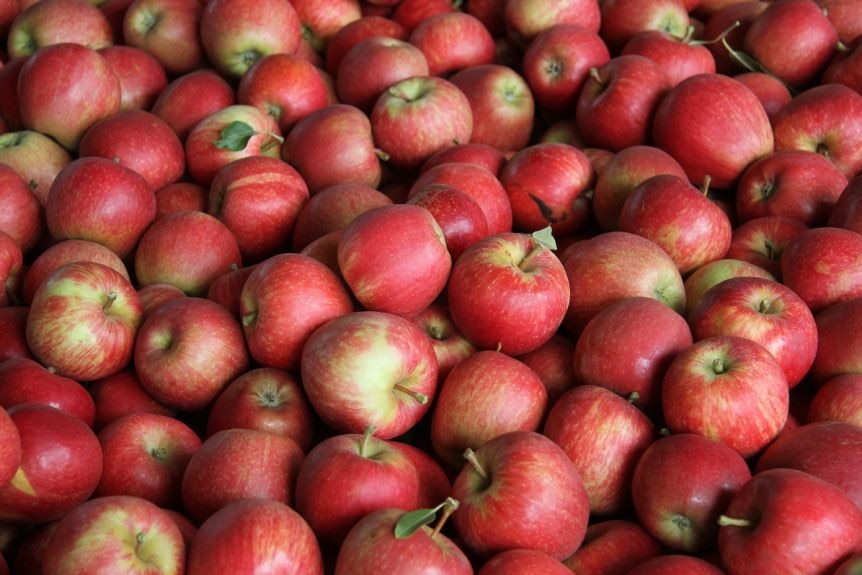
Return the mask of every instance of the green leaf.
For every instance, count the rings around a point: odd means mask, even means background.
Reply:
[[[557,244],[553,235],[551,226],[549,225],[544,228],[533,232],[532,235],[533,240],[542,246],[553,251],[557,249]]]
[[[395,538],[402,539],[409,537],[422,526],[430,524],[435,518],[438,511],[445,505],[441,504],[433,508],[427,509],[420,509],[404,513],[397,521],[394,530]]]
[[[246,147],[250,139],[257,133],[251,125],[241,121],[234,121],[227,125],[220,133],[220,139],[215,142],[215,146],[219,149],[233,151],[241,151]]]

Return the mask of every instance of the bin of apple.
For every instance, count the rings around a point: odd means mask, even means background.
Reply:
[[[528,574],[629,575],[667,574],[848,575],[862,572],[862,4],[859,0],[473,0],[463,4],[446,0],[0,0],[0,573],[27,574]]]

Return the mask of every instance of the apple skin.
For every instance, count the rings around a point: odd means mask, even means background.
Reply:
[[[461,189],[445,184],[431,184],[422,188],[419,192],[411,196],[405,203],[422,207],[430,212],[441,229],[451,260],[455,261],[469,246],[488,235],[487,228],[487,220],[482,209],[474,199]]]
[[[42,571],[45,575],[72,572],[87,572],[95,575],[119,572],[134,574],[158,573],[179,575],[184,572],[186,547],[179,529],[167,513],[152,503],[134,496],[95,497],[75,508],[57,523],[45,548]]]
[[[312,196],[327,186],[343,183],[360,184],[376,189],[381,182],[382,172],[380,157],[376,149],[369,117],[358,108],[345,104],[332,104],[308,115],[298,122],[286,136],[281,151],[281,157],[297,169],[303,177]],[[321,157],[327,158],[327,162],[320,162]]]
[[[573,357],[574,374],[579,383],[601,386],[623,397],[648,414],[654,414],[660,405],[662,378],[673,358],[693,343],[692,333],[684,318],[665,304],[651,297],[633,296],[622,298],[609,304],[600,311],[586,324],[576,342]]]
[[[96,413],[93,428],[97,432],[112,422],[124,416],[139,413],[152,413],[172,417],[177,415],[176,411],[158,402],[142,387],[133,367],[130,366],[109,376],[90,382],[87,388],[93,398],[96,409]]]
[[[690,23],[688,12],[682,0],[656,0],[648,2],[638,2],[634,0],[610,0],[601,4],[601,25],[600,34],[607,44],[611,52],[619,52],[630,39],[638,34],[648,30],[660,30],[678,38],[683,38]]]
[[[844,421],[858,425],[862,424],[862,374],[847,373],[835,376],[824,382],[811,398],[807,415],[807,422],[826,421]]]
[[[204,296],[214,279],[232,270],[232,266],[243,267],[242,255],[235,237],[225,224],[213,216],[198,211],[183,211],[159,218],[142,235],[134,254],[133,265],[139,288],[158,283],[166,283],[179,288],[190,296]]]
[[[656,62],[664,71],[668,79],[668,86],[672,87],[688,77],[703,73],[716,73],[715,59],[707,46],[698,41],[692,41],[693,29],[682,37],[678,37],[661,30],[647,30],[640,32],[628,40],[623,47],[620,54],[638,54],[646,57]]]
[[[431,304],[410,319],[422,328],[431,343],[438,361],[438,378],[441,382],[456,365],[477,351],[474,345],[458,330],[453,321],[447,305],[441,302],[432,302]],[[432,506],[440,503],[435,501]]]
[[[144,177],[132,169],[105,157],[88,156],[74,159],[60,171],[52,184],[45,209],[47,230],[55,240],[74,239],[84,239],[102,243],[121,258],[126,258],[132,253],[145,231],[155,219],[156,205],[154,190]]]
[[[163,66],[166,73],[175,78],[200,68],[203,60],[203,50],[198,33],[199,24],[203,10],[203,3],[193,0],[132,0],[124,12],[122,24],[123,39],[126,45],[147,51]]]
[[[337,247],[338,266],[352,293],[364,308],[407,316],[416,314],[433,302],[444,290],[452,267],[452,259],[447,248],[443,232],[431,213],[424,207],[407,204],[395,204],[370,209],[352,220],[343,230]],[[385,240],[393,249],[381,250],[380,245]]]
[[[538,375],[520,361],[497,351],[485,350],[475,352],[455,365],[441,384],[431,419],[430,435],[431,445],[438,458],[451,470],[459,470],[464,466],[463,453],[466,448],[476,449],[487,441],[505,432],[519,430],[538,431],[547,409],[547,391]]]
[[[799,149],[823,153],[850,179],[862,171],[862,124],[858,120],[862,115],[862,96],[851,88],[840,84],[821,84],[807,89],[797,95],[774,116],[772,121],[776,150]]]
[[[183,145],[179,138],[167,123],[153,113],[142,110],[130,110],[119,112],[94,124],[84,134],[80,142],[78,152],[79,156],[97,156],[113,160],[143,176],[152,188],[156,190],[176,181],[183,175],[185,167],[185,158]]]
[[[259,430],[237,428],[219,431],[205,439],[199,448],[191,455],[182,477],[180,489],[183,506],[189,517],[200,524],[220,509],[240,499],[263,498],[277,501],[289,505],[293,504],[296,480],[305,455],[299,446],[289,437]]]
[[[74,262],[63,266],[47,277],[34,294],[27,320],[26,338],[33,355],[44,365],[53,367],[58,374],[80,381],[87,381],[107,376],[125,367],[131,359],[134,342],[142,317],[142,309],[137,293],[129,280],[110,267],[94,262]]]
[[[106,60],[97,51],[79,44],[61,43],[44,47],[28,58],[21,69],[18,84],[18,101],[23,127],[40,132],[53,138],[69,152],[75,151],[82,135],[92,124],[120,110],[121,92],[120,81]]]
[[[720,189],[731,187],[751,162],[772,152],[774,147],[774,135],[766,112],[755,95],[743,85],[732,78],[716,74],[698,74],[685,80],[670,90],[656,109],[652,131],[655,144],[666,151],[682,165],[692,183],[699,186],[708,175],[713,187]]]
[[[420,503],[422,477],[412,458],[405,452],[395,447],[391,442],[372,435],[372,430],[366,430],[364,434],[351,433],[334,435],[319,442],[309,451],[297,475],[294,507],[307,522],[325,547],[338,546],[356,523],[365,516],[376,510],[394,507],[414,510]]]
[[[24,273],[24,255],[20,247],[10,235],[0,230],[0,285],[2,289],[0,293],[0,308],[9,305],[16,305],[21,303],[20,289],[22,277]]]
[[[21,462],[11,481],[0,488],[0,520],[9,523],[42,523],[58,519],[89,498],[98,484],[102,471],[102,453],[96,434],[80,419],[49,406],[36,404],[13,406],[7,410],[19,432],[21,440]]]
[[[349,294],[337,276],[323,264],[306,255],[286,253],[281,253],[264,260],[249,275],[241,291],[239,311],[246,343],[252,358],[260,365],[292,371],[299,370],[303,346],[313,331],[330,320],[354,311],[354,306]]]
[[[226,386],[248,368],[249,358],[240,324],[225,308],[207,299],[196,297],[172,299],[154,309],[142,322],[134,348],[134,363],[136,372],[144,388],[157,400],[172,408],[193,411],[208,407]]]
[[[60,43],[75,43],[97,50],[115,43],[107,16],[92,3],[79,0],[48,0],[44,2],[30,3],[26,5],[20,1],[21,10],[11,23],[5,43],[9,58],[29,56],[42,47]]]
[[[379,311],[357,311],[333,319],[313,331],[303,347],[300,365],[301,380],[311,404],[322,420],[336,431],[361,433],[370,425],[375,426],[377,438],[388,439],[401,435],[413,427],[427,412],[437,389],[438,369],[435,352],[421,328],[407,318]]]
[[[363,40],[375,36],[380,36],[403,40],[407,39],[406,29],[394,19],[380,15],[364,14],[363,16],[344,25],[331,37],[328,43],[325,55],[325,69],[332,77],[336,76],[341,62],[348,51],[355,45]]]
[[[507,0],[503,5],[503,18],[506,35],[514,41],[517,45],[526,46],[541,32],[555,25],[564,23],[579,25],[592,32],[599,33],[601,18],[600,8],[595,2],[580,0],[568,0],[558,3],[551,7],[540,1],[532,0]]]
[[[477,66],[492,64],[496,58],[496,46],[492,35],[478,18],[464,11],[456,10],[435,15],[421,22],[410,31],[407,40],[424,54],[428,63],[429,75],[444,77],[451,76],[456,72]]]
[[[779,215],[797,220],[811,227],[825,225],[834,205],[848,184],[848,180],[836,165],[820,154],[804,150],[784,150],[775,152],[752,163],[742,174],[737,184],[735,198],[735,205],[738,221],[743,222],[754,218]]]
[[[695,270],[685,278],[686,304],[685,317],[689,317],[691,311],[709,289],[725,280],[737,277],[756,277],[771,280],[775,280],[774,276],[763,268],[757,265],[740,259],[724,258],[706,264]]]
[[[851,554],[859,551],[862,544],[862,513],[839,487],[807,473],[794,469],[772,469],[757,473],[733,497],[723,513],[723,517],[748,521],[749,526],[738,526],[721,519],[718,538],[720,557],[727,572],[742,575],[757,573],[765,574],[792,573],[823,574],[830,573]]]
[[[15,358],[34,358],[26,342],[26,325],[29,307],[23,306],[6,306],[0,308],[0,361]]]
[[[5,485],[11,481],[19,467],[22,456],[22,447],[20,435],[17,427],[14,421],[8,413],[4,405],[0,405],[0,439],[3,439],[0,443],[0,485]]]
[[[465,547],[478,558],[485,558],[510,548],[536,549],[560,560],[571,555],[583,541],[589,516],[589,506],[587,494],[578,472],[564,451],[550,439],[536,432],[526,431],[512,431],[498,436],[486,442],[473,453],[475,464],[468,461],[454,480],[451,496],[461,503],[452,516],[455,529]],[[548,524],[556,525],[559,529],[548,532]]]
[[[444,534],[436,532],[430,526],[423,526],[404,539],[394,535],[395,526],[406,510],[395,507],[381,509],[369,513],[357,522],[346,536],[339,550],[334,569],[334,575],[369,575],[383,572],[400,573],[426,573],[436,572],[454,575],[471,575],[474,571],[468,558],[461,549]]]
[[[151,112],[161,118],[174,130],[183,143],[194,126],[200,121],[221,109],[236,103],[236,95],[233,86],[214,70],[207,68],[197,68],[173,79],[159,95],[151,108]]]
[[[564,561],[571,571],[579,575],[625,575],[631,569],[648,559],[659,555],[662,550],[658,543],[635,521],[623,519],[606,519],[591,523],[588,527],[582,545]]]
[[[0,133],[0,161],[13,169],[26,183],[31,192],[35,195],[40,204],[44,208],[51,185],[56,176],[66,164],[70,162],[72,158],[68,151],[49,136],[33,130],[20,130],[22,131]]]
[[[293,54],[299,46],[301,39],[301,23],[296,11],[290,2],[278,0],[250,3],[245,0],[218,0],[205,3],[199,24],[201,44],[208,59],[225,78],[238,79],[261,57],[275,53]]]
[[[590,384],[581,384],[564,394],[551,406],[541,432],[560,446],[571,460],[581,477],[588,495],[591,515],[609,516],[629,509],[632,476],[636,462],[647,447],[655,440],[656,434],[655,426],[649,418],[630,402],[608,389]]]
[[[156,219],[181,211],[192,210],[206,213],[206,206],[208,191],[204,186],[193,182],[179,181],[167,185],[155,190],[156,202]]]
[[[149,53],[141,49],[125,45],[113,45],[97,50],[108,63],[120,82],[121,94],[120,111],[126,111],[135,110],[148,111],[161,92],[168,84],[167,74],[159,61]]]
[[[425,161],[420,169],[420,176],[432,168],[444,163],[468,163],[475,164],[486,169],[493,175],[498,176],[501,169],[508,160],[507,156],[501,151],[488,144],[471,142],[457,145],[442,149],[434,154]]]
[[[187,424],[173,417],[152,413],[138,413],[124,416],[104,427],[97,433],[103,455],[103,473],[94,492],[94,497],[123,495],[139,497],[161,507],[177,509],[181,502],[180,489],[183,475],[192,456],[201,447],[201,439]]]
[[[48,405],[80,418],[90,427],[94,426],[96,410],[94,400],[85,387],[74,380],[59,375],[30,358],[11,358],[0,362],[0,405],[7,408],[20,404],[37,403]]]
[[[261,570],[301,573],[309,575],[323,575],[323,561],[321,551],[313,532],[301,516],[288,506],[280,502],[258,498],[242,500],[228,505],[214,514],[198,528],[188,549],[186,575],[206,575],[226,569],[233,573],[249,573]]]
[[[732,76],[752,91],[759,99],[771,121],[780,109],[784,107],[793,97],[788,87],[775,77],[763,72],[745,72]],[[755,1],[754,3],[765,4],[764,2],[759,2]]]
[[[515,356],[539,375],[548,392],[548,407],[552,406],[561,395],[579,383],[575,377],[572,360],[575,344],[574,340],[563,332],[557,331],[548,341],[538,348],[528,353]]]
[[[823,383],[832,378],[847,373],[862,373],[862,367],[855,352],[859,348],[860,334],[862,334],[862,298],[852,298],[845,301],[832,304],[814,314],[818,332],[818,348],[809,376],[814,382]]]
[[[664,375],[662,391],[662,409],[665,423],[672,433],[697,433],[721,442],[737,451],[745,458],[751,457],[775,439],[787,420],[789,409],[789,390],[782,368],[766,348],[752,340],[737,336],[714,336],[697,341],[674,358]]]
[[[240,302],[241,294],[248,277],[258,265],[253,264],[234,269],[218,277],[210,284],[205,297],[221,305],[235,317],[241,321]],[[163,286],[169,290],[174,290],[174,295],[185,296],[184,292],[167,284],[153,284]],[[173,299],[173,297],[167,297],[164,299]],[[151,286],[143,289],[148,289],[155,286]]]
[[[859,470],[860,460],[859,454],[862,449],[862,428],[852,423],[839,421],[822,421],[807,423],[784,433],[761,454],[757,461],[755,473],[774,468],[790,468],[804,471],[834,484],[842,489],[859,509],[862,510],[862,483]]]
[[[730,47],[737,50],[742,50],[742,46],[746,32],[754,18],[767,8],[770,3],[759,0],[731,1],[718,0],[712,5],[705,5],[702,1],[697,12],[703,22],[702,39],[717,39],[723,36]],[[732,76],[743,72],[741,65],[731,57],[730,53],[721,41],[706,44],[716,60],[716,72]],[[706,0],[707,4],[712,0]]]
[[[603,232],[578,244],[578,248],[570,251],[563,262],[571,287],[571,297],[563,326],[572,334],[579,334],[594,315],[617,299],[633,296],[647,296],[658,300],[679,313],[683,312],[685,305],[684,283],[677,267],[668,254],[652,241],[638,235],[620,231]]]
[[[627,575],[724,575],[724,571],[716,565],[698,557],[679,554],[666,554],[646,560],[628,572]]]
[[[0,230],[8,235],[19,247],[23,255],[27,254],[36,247],[44,232],[44,217],[42,205],[27,183],[16,170],[5,164],[0,164],[0,202],[5,207],[0,216]]]
[[[780,261],[782,282],[791,289],[816,313],[832,304],[854,298],[862,295],[859,280],[862,275],[862,265],[852,256],[862,250],[862,234],[841,228],[819,227],[804,231],[786,245]]]
[[[297,377],[277,368],[259,367],[245,372],[230,383],[220,394],[209,410],[206,423],[206,435],[210,436],[221,430],[235,428],[255,429],[289,437],[306,453],[311,449],[315,422],[314,414]]]
[[[717,519],[731,498],[752,476],[748,464],[737,451],[721,443],[696,434],[679,433],[661,437],[645,449],[635,466],[631,485],[634,508],[641,525],[660,543],[676,551],[692,554],[704,552],[714,548],[718,531]],[[668,481],[656,482],[655,477],[667,477]]]
[[[862,232],[862,203],[862,176],[856,176],[850,180],[838,199],[833,206],[827,220],[827,226],[849,229],[857,232]]]
[[[781,266],[781,257],[788,243],[810,227],[801,222],[784,216],[766,216],[760,218],[756,218],[737,224],[733,230],[730,247],[725,255],[726,258],[739,259],[757,265],[770,273],[776,280],[781,280],[782,271]]]
[[[522,549],[510,549],[497,554],[485,562],[478,571],[478,575],[516,575],[524,573],[532,573],[546,575],[567,575],[572,572],[564,563],[538,550]]]

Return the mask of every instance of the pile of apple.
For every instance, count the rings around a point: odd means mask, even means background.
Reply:
[[[862,0],[471,0],[463,5],[445,0],[0,0],[0,544],[0,574],[302,574],[850,575],[862,573]]]

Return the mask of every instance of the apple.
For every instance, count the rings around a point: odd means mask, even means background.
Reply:
[[[772,469],[757,473],[735,494],[719,519],[718,543],[721,561],[727,571],[743,575],[749,573],[830,573],[851,554],[859,551],[862,544],[862,513],[840,488],[822,479],[796,469]]]
[[[705,264],[686,277],[684,283],[686,295],[686,307],[684,315],[688,317],[691,311],[709,289],[725,280],[737,277],[755,277],[770,280],[775,280],[774,276],[763,268],[750,262],[739,259],[723,258]]]
[[[759,99],[771,122],[779,110],[789,103],[793,96],[786,84],[774,76],[764,72],[746,72],[733,75],[734,79],[740,82],[752,91]],[[753,2],[757,4],[767,4],[764,2]]]
[[[159,61],[148,52],[142,49],[125,45],[113,45],[97,50],[104,57],[120,81],[121,93],[120,111],[136,110],[149,111],[158,96],[166,87],[168,83],[167,73]]]
[[[447,305],[441,302],[433,302],[410,319],[422,328],[431,343],[436,355],[438,364],[438,378],[441,382],[456,365],[477,351],[474,345],[458,330],[453,321]]]
[[[258,367],[245,372],[232,381],[219,395],[208,412],[206,423],[206,435],[210,436],[225,429],[240,428],[255,429],[289,437],[306,453],[311,448],[314,430],[314,414],[298,378],[284,370],[268,367]]]
[[[862,267],[852,255],[862,250],[862,234],[846,229],[829,227],[818,227],[802,232],[787,244],[780,259],[782,282],[795,292],[815,313],[834,303],[857,297],[861,294],[856,279],[862,272]]]
[[[42,571],[46,575],[68,572],[150,574],[178,575],[184,572],[186,547],[179,529],[170,516],[156,505],[139,497],[119,495],[93,498],[74,509],[57,523],[45,547]]]
[[[862,374],[846,373],[830,378],[819,387],[810,401],[807,416],[807,422],[828,421],[844,421],[858,424],[862,423],[862,395],[858,394],[862,386]]]
[[[648,559],[659,555],[661,551],[659,544],[635,521],[624,519],[607,519],[594,522],[588,526],[582,545],[564,561],[571,571],[580,575],[625,575],[631,569]]]
[[[2,438],[0,450],[0,485],[5,485],[11,481],[19,467],[22,455],[22,447],[20,435],[17,427],[5,408],[6,407],[0,406],[0,438]]]
[[[575,24],[595,33],[599,32],[601,20],[601,9],[596,2],[588,0],[568,0],[556,4],[552,7],[541,1],[531,0],[507,0],[503,5],[503,18],[506,35],[514,41],[518,46],[526,46],[540,33],[558,24]]]
[[[699,340],[681,352],[673,359],[664,376],[662,388],[662,408],[665,424],[672,433],[695,433],[720,442],[736,450],[745,458],[751,457],[774,440],[785,424],[789,411],[789,391],[782,367],[767,349],[753,340],[737,336],[714,336]]]
[[[851,42],[862,30],[862,19],[860,19],[857,9],[859,7],[858,0],[818,0],[818,3],[823,9],[829,19],[836,28],[838,32],[840,41],[846,43]]]
[[[858,232],[862,232],[862,220],[860,211],[862,195],[862,177],[857,176],[851,179],[833,206],[827,220],[827,225],[834,227],[843,228]]]
[[[21,68],[17,90],[19,109],[23,125],[27,129],[37,131],[53,138],[67,150],[71,152],[75,151],[84,132],[97,121],[119,111],[121,102],[121,88],[119,79],[105,58],[95,50],[79,44],[61,43],[43,47],[29,57]]]
[[[99,431],[114,421],[128,415],[143,413],[150,413],[164,416],[173,417],[177,415],[176,411],[155,400],[143,387],[133,367],[131,366],[106,377],[88,383],[87,389],[92,396],[96,408],[93,429]]]
[[[662,30],[646,30],[638,33],[625,43],[620,54],[637,54],[648,58],[656,62],[664,70],[667,77],[669,87],[673,87],[683,80],[693,75],[716,72],[716,64],[714,56],[703,42],[694,39],[694,28],[691,24],[683,37],[677,37]]]
[[[821,226],[826,224],[834,205],[848,184],[847,178],[829,159],[812,151],[800,150],[777,151],[754,162],[743,172],[736,186],[735,201],[736,215],[741,223],[759,217],[779,215],[795,219],[811,227]]]
[[[474,120],[470,101],[462,90],[449,80],[435,76],[418,76],[399,81],[387,88],[374,103],[370,115],[370,120],[374,142],[388,157],[387,163],[398,170],[417,171],[423,162],[434,153],[449,146],[470,141],[474,125]],[[422,138],[414,137],[420,130],[423,134]]]
[[[401,435],[416,425],[428,411],[437,389],[438,367],[433,347],[420,327],[405,317],[378,311],[356,311],[335,318],[317,328],[308,338],[302,350],[300,365],[300,379],[313,408],[323,421],[337,432],[362,433],[370,424],[379,438],[388,439]]]
[[[600,66],[591,69],[581,88],[575,107],[575,119],[578,132],[586,145],[616,152],[632,146],[650,144],[650,129],[657,106],[669,88],[669,82],[662,68],[653,61],[643,56],[632,54],[615,56]]]
[[[426,58],[429,75],[445,77],[466,69],[494,63],[496,56],[496,47],[492,35],[478,18],[464,11],[455,10],[435,15],[418,23],[409,33],[407,42],[417,47]]]
[[[325,69],[331,76],[337,76],[340,64],[347,52],[358,43],[368,38],[375,36],[386,37],[401,40],[407,40],[407,32],[403,26],[393,19],[379,15],[365,14],[359,18],[341,26],[329,40],[325,54]]]
[[[772,3],[751,21],[743,41],[743,49],[764,69],[790,86],[797,89],[806,87],[817,81],[836,51],[838,42],[838,32],[821,6],[815,0],[780,0]],[[799,27],[804,22],[804,28]]]
[[[226,386],[248,368],[249,358],[240,324],[226,309],[212,301],[197,296],[171,300],[155,308],[143,321],[134,345],[134,367],[142,385],[155,399],[172,408],[188,411],[199,410],[209,406]]]
[[[0,94],[0,125],[4,132],[22,130],[23,126],[20,114],[17,90],[17,85],[21,70],[28,57],[9,58],[0,69]],[[20,8],[16,0],[15,5],[16,16]]]
[[[657,106],[653,119],[652,134],[655,145],[669,153],[681,164],[692,183],[700,185],[708,175],[714,188],[723,189],[731,188],[750,162],[772,153],[775,141],[769,119],[759,99],[742,84],[732,78],[718,74],[698,74],[683,81],[669,91]]]
[[[607,46],[598,34],[576,24],[557,24],[538,34],[529,44],[524,52],[522,61],[523,75],[533,95],[536,105],[541,109],[556,114],[567,113],[574,108],[579,93],[589,74],[590,68],[598,68],[611,60]]]
[[[80,142],[78,152],[79,156],[96,156],[110,159],[140,174],[155,191],[180,179],[184,175],[185,164],[184,147],[178,136],[165,121],[154,114],[143,110],[130,110],[120,112],[97,122],[85,132]]]
[[[563,326],[572,334],[579,334],[593,316],[613,302],[624,297],[637,296],[653,297],[681,314],[685,307],[685,293],[683,280],[676,265],[667,253],[655,243],[641,236],[621,231],[611,231],[602,233],[577,244],[577,248],[570,251],[563,261],[565,270],[571,287],[571,295]]]
[[[20,288],[24,265],[24,256],[18,243],[6,233],[0,230],[0,284],[3,288],[0,292],[0,308],[9,305],[17,305],[20,301]]]
[[[268,0],[250,3],[246,0],[218,0],[205,3],[199,24],[201,44],[208,60],[227,78],[238,79],[261,57],[276,53],[293,54],[299,46],[301,38],[301,21],[290,1],[282,0]]]
[[[5,164],[0,164],[0,202],[5,207],[0,216],[0,232],[4,232],[16,243],[23,254],[28,254],[36,246],[44,232],[43,208],[39,200],[30,188],[27,183],[15,169]]]
[[[103,427],[98,433],[103,455],[103,472],[93,496],[137,496],[161,507],[176,508],[180,505],[180,486],[189,461],[201,445],[201,440],[189,425],[176,418],[156,413],[137,413],[124,416]]]
[[[202,119],[192,127],[185,139],[186,170],[194,181],[206,187],[210,186],[216,174],[229,163],[245,157],[262,156],[277,158],[281,155],[281,145],[284,140],[275,118],[256,107],[242,104],[235,104],[220,109]]]
[[[336,2],[321,2],[317,0],[291,0],[291,4],[294,8],[302,24],[302,33],[303,39],[316,53],[325,54],[330,41],[342,27],[362,17],[362,8],[359,0],[340,0]]]
[[[713,55],[716,63],[716,72],[732,76],[744,71],[744,66],[733,54],[742,50],[745,35],[753,20],[768,6],[769,2],[758,0],[706,0],[705,6],[703,0],[696,13],[702,13],[703,29],[701,36],[709,40],[706,45]]]
[[[725,572],[715,564],[701,558],[688,555],[669,553],[647,559],[628,572],[626,575],[721,575]]]
[[[37,131],[28,130],[0,133],[0,162],[12,168],[23,179],[43,208],[47,202],[47,197],[52,183],[58,173],[72,158],[68,151],[50,137]]]
[[[191,518],[200,524],[220,509],[238,500],[256,498],[273,500],[289,505],[293,503],[296,480],[305,455],[297,443],[287,436],[260,430],[235,428],[219,431],[206,438],[197,450],[192,453],[182,477],[180,488],[183,507]]]
[[[520,361],[497,351],[485,350],[473,353],[454,366],[441,384],[431,419],[430,436],[431,445],[438,457],[449,469],[458,470],[463,466],[463,453],[466,448],[476,449],[487,441],[505,432],[518,430],[538,431],[548,407],[547,391],[538,375]]]
[[[408,521],[408,529],[402,527],[415,513],[423,513],[423,520],[434,521],[434,515],[424,515],[436,509],[406,511],[397,507],[383,508],[369,513],[357,522],[347,534],[338,551],[334,571],[334,575],[368,575],[384,572],[402,573],[407,572],[437,572],[455,575],[469,575],[474,572],[469,559],[456,543],[441,531],[443,523],[458,502],[450,499],[445,502],[442,516],[433,527],[422,523],[418,525]]]
[[[635,0],[609,0],[601,3],[601,25],[600,34],[612,52],[619,52],[630,39],[639,33],[649,30],[659,30],[678,38],[684,38],[690,22],[689,14],[682,0],[652,0],[645,2],[639,2]]]
[[[847,300],[831,304],[814,314],[818,332],[818,347],[814,362],[808,376],[815,382],[824,383],[834,377],[847,373],[862,373],[855,351],[859,348],[860,321],[862,317],[862,299],[855,297]]]
[[[708,290],[687,315],[693,336],[697,340],[720,335],[734,335],[748,338],[766,347],[782,367],[788,384],[792,388],[801,382],[813,364],[817,350],[818,335],[815,320],[811,310],[792,289],[774,280],[754,277],[738,277],[728,279]]]
[[[327,186],[344,183],[359,184],[376,189],[381,182],[382,172],[380,156],[374,142],[370,120],[359,108],[345,104],[333,104],[309,114],[297,123],[286,136],[281,151],[281,157],[297,169],[305,181],[312,196]]]
[[[105,14],[91,2],[84,0],[48,0],[33,3],[25,6],[21,3],[21,10],[12,22],[5,43],[9,57],[13,58],[30,55],[45,46],[61,43],[76,43],[96,50],[114,44],[114,39],[110,24]]]
[[[402,0],[392,7],[389,17],[404,28],[407,34],[408,34],[423,21],[431,18],[439,14],[451,12],[455,9],[450,0]]]
[[[446,285],[452,265],[443,232],[431,213],[420,205],[394,204],[371,209],[356,217],[344,229],[337,247],[338,266],[353,295],[367,309],[408,316],[418,313],[438,297]],[[378,249],[383,240],[393,247],[387,250]]]
[[[155,58],[170,76],[177,77],[200,68],[203,61],[203,50],[198,33],[199,25],[204,4],[195,0],[132,0],[124,12],[122,24],[122,37],[126,45],[145,50]]]
[[[508,160],[507,156],[503,152],[488,144],[471,142],[457,145],[442,149],[434,154],[425,161],[420,169],[420,176],[432,168],[445,163],[469,163],[485,168],[493,175],[498,176],[501,169]]]
[[[755,473],[775,468],[788,468],[801,470],[830,482],[841,488],[850,498],[856,506],[862,510],[862,484],[858,467],[861,460],[858,454],[862,448],[862,428],[850,422],[838,421],[822,421],[807,423],[784,433],[761,454],[757,461]]]
[[[586,491],[577,470],[561,447],[540,433],[529,431],[511,431],[489,440],[476,450],[468,450],[465,454],[467,461],[454,481],[451,496],[461,503],[452,516],[454,528],[467,550],[481,559],[511,548],[535,549],[561,560],[571,555],[583,541],[589,516],[589,505]],[[558,529],[548,530],[547,525],[555,525]]]
[[[622,511],[630,507],[632,474],[639,457],[655,439],[655,427],[651,420],[629,401],[606,388],[586,383],[577,386],[566,392],[551,406],[541,432],[560,446],[571,460],[581,477],[589,499],[590,513],[596,516],[608,516]]]
[[[159,188],[155,192],[157,209],[156,210],[156,220],[166,215],[182,211],[191,210],[205,212],[206,208],[208,190],[200,184],[184,181],[177,181]]]
[[[231,266],[242,267],[242,258],[236,239],[227,226],[213,216],[198,211],[183,211],[163,217],[155,221],[142,235],[133,258],[134,271],[139,287],[160,283],[167,283],[181,289],[189,295],[204,296],[210,285],[215,279],[231,270]]]
[[[862,124],[856,119],[862,117],[862,96],[851,88],[840,84],[823,84],[811,87],[798,94],[774,116],[772,121],[776,150],[800,149],[825,154],[850,180],[862,170]]]
[[[429,211],[440,228],[448,251],[452,261],[456,260],[469,246],[488,235],[487,226],[487,220],[482,209],[474,199],[461,189],[447,184],[431,184],[426,186],[407,200],[407,204],[419,206]]]
[[[781,258],[788,244],[797,236],[810,228],[800,221],[783,216],[765,216],[738,223],[733,229],[730,246],[724,257],[742,260],[756,265],[766,270],[777,279],[781,280]]]
[[[231,313],[237,319],[241,320],[240,305],[240,301],[243,288],[248,277],[258,264],[253,264],[239,268],[231,268],[231,270],[215,279],[210,285],[207,291],[206,297],[211,300],[221,305]],[[185,295],[181,290],[180,295]],[[166,287],[167,284],[160,284]]]
[[[323,561],[321,551],[314,534],[300,515],[287,505],[276,501],[257,498],[238,501],[228,505],[214,514],[199,527],[193,538],[187,554],[187,575],[204,575],[226,570],[235,573],[251,572],[267,569],[311,575],[323,575]]]
[[[605,167],[597,176],[593,191],[592,209],[596,220],[603,231],[613,231],[618,229],[619,214],[626,199],[639,184],[650,177],[662,174],[674,175],[682,178],[686,177],[685,172],[680,164],[667,152],[650,145],[633,145],[625,148],[615,153],[609,160]]]
[[[79,239],[88,240],[103,244],[121,258],[126,258],[132,253],[145,231],[155,219],[156,205],[154,190],[145,178],[134,170],[106,157],[88,156],[74,159],[58,173],[49,192],[45,209],[46,227],[54,240]]]
[[[236,95],[233,86],[214,70],[207,68],[196,68],[173,79],[159,95],[151,108],[151,112],[159,117],[172,127],[179,137],[184,142],[194,126],[205,118],[228,106],[236,104]]]
[[[0,361],[15,358],[33,358],[26,341],[26,323],[29,312],[29,307],[23,306],[5,306],[0,309]]]
[[[578,384],[574,372],[572,358],[576,342],[570,337],[559,330],[548,341],[538,348],[530,352],[515,356],[539,375],[548,394],[548,403],[549,409],[562,394]]]
[[[824,71],[821,77],[821,83],[833,83],[842,84],[852,88],[858,91],[862,81],[862,74],[860,74],[860,58],[862,58],[862,50],[858,41],[852,41],[846,48],[837,50]]]
[[[573,356],[574,375],[579,383],[601,386],[629,400],[633,404],[647,413],[654,414],[660,403],[662,380],[671,361],[693,343],[693,335],[683,316],[658,300],[648,296],[629,296],[612,302],[598,312],[587,322],[576,341]]]
[[[572,572],[565,564],[541,551],[528,549],[510,549],[500,552],[484,563],[478,571],[479,575],[515,575],[523,573],[541,573],[547,575],[566,575]]]
[[[391,507],[413,509],[419,505],[421,477],[413,459],[390,442],[375,435],[374,429],[369,428],[362,434],[353,433],[337,434],[318,442],[308,453],[299,470],[296,481],[295,508],[308,523],[324,546],[337,545],[343,541],[352,527],[365,516],[374,511]]]
[[[413,462],[417,469],[420,479],[419,505],[423,507],[432,507],[447,498],[452,486],[449,475],[440,463],[427,448],[421,447],[402,441],[390,440],[389,444],[409,457]]]
[[[27,403],[37,403],[51,406],[69,414],[78,417],[90,427],[94,426],[96,411],[95,402],[85,387],[75,380],[57,374],[52,370],[29,358],[9,358],[0,363],[0,405],[6,408]]]
[[[102,453],[96,434],[80,419],[47,405],[28,404],[11,407],[7,410],[21,437],[21,457],[20,464],[11,480],[0,488],[0,518],[6,523],[25,524],[44,523],[62,517],[89,498],[98,484],[102,471]]]
[[[26,331],[27,343],[33,354],[42,364],[54,368],[59,375],[80,381],[92,380],[107,376],[125,367],[132,358],[133,348],[142,316],[140,301],[133,285],[116,270],[97,262],[73,262],[58,269],[45,279],[34,294],[27,320]]]
[[[489,236],[473,244],[455,261],[447,288],[447,299],[452,318],[459,331],[479,349],[495,349],[509,355],[517,355],[530,352],[548,341],[560,326],[565,316],[570,296],[570,286],[563,265],[552,250],[553,246],[538,232],[532,235],[510,232]]]

